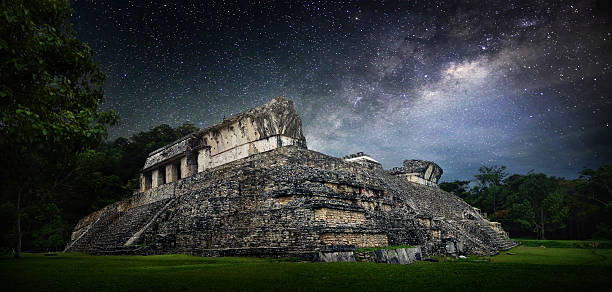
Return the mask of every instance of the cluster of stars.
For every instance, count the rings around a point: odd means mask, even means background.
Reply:
[[[371,153],[388,168],[412,158],[434,160],[444,168],[446,180],[471,178],[481,164],[507,165],[512,172],[539,171],[558,176],[574,177],[582,167],[595,167],[612,161],[612,143],[601,137],[609,137],[612,112],[610,77],[611,51],[609,13],[597,3],[512,1],[476,3],[430,2],[339,3],[327,1],[236,4],[204,1],[156,3],[149,1],[74,1],[72,21],[79,36],[95,50],[97,60],[107,74],[105,107],[116,109],[122,118],[120,126],[111,129],[111,137],[128,136],[163,123],[175,126],[189,120],[202,128],[282,94],[291,98],[302,117],[309,148],[335,156],[361,151]]]

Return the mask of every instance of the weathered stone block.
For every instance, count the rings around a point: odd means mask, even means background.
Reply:
[[[374,261],[379,263],[402,264],[410,264],[417,260],[422,260],[420,247],[416,247],[414,248],[404,248],[384,250],[375,250],[371,252],[374,254]]]
[[[164,184],[165,182],[165,176],[164,172],[159,169],[154,169],[152,172],[152,188],[155,188]]]
[[[187,157],[182,157],[180,160],[180,164],[181,172],[180,170],[181,176],[181,178],[185,178],[191,176],[197,172],[197,165],[190,163]]]
[[[319,252],[318,256],[318,260],[324,262],[355,262],[355,258],[352,251],[347,251],[343,252]]]
[[[322,233],[320,236],[323,244],[330,245],[353,245],[356,247],[380,247],[389,245],[386,234],[359,233]]]
[[[165,183],[168,183],[177,181],[179,178],[178,174],[179,170],[177,166],[177,164],[172,163],[165,166],[165,175],[166,175],[165,179]]]

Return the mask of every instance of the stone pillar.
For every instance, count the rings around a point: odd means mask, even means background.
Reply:
[[[144,174],[145,173],[141,173],[140,176],[140,192],[144,192],[150,189],[151,189],[151,178],[150,173]]]
[[[162,177],[160,169],[154,169],[152,172],[152,188],[154,188],[164,184],[163,177]]]
[[[211,167],[209,166],[211,161],[210,156],[210,148],[204,148],[199,150],[197,160],[198,167],[197,172],[201,172]]]
[[[181,178],[184,178],[189,176],[189,170],[187,162],[187,157],[182,157],[180,161],[181,174]]]
[[[142,192],[146,191],[146,182],[145,175],[142,173],[140,173],[140,192]]]
[[[181,172],[180,170],[181,178],[183,178],[188,177],[196,173],[196,170],[194,165],[190,164],[188,159],[187,157],[183,157],[180,162],[180,164]]]
[[[177,165],[173,163],[166,165],[165,167],[166,183],[169,183],[174,182],[178,180]]]

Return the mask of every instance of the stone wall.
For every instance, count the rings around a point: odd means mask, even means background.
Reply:
[[[306,148],[306,142],[302,132],[301,119],[294,109],[291,101],[284,97],[278,97],[267,103],[237,115],[218,124],[187,136],[152,152],[147,159],[143,168],[141,178],[141,191],[143,191],[190,176],[197,172],[201,172],[239,159],[285,146],[296,146]]]
[[[348,155],[343,157],[344,161],[356,163],[361,165],[364,167],[371,169],[377,169],[381,170],[383,169],[381,164],[377,161],[368,155],[362,152],[358,152],[358,153]]]
[[[201,149],[198,154],[197,163],[199,172],[225,164],[252,155],[268,151],[285,146],[299,146],[303,144],[297,139],[280,135],[277,135],[243,143],[229,149],[224,149],[218,146],[217,151],[220,148],[224,150],[216,153],[215,152],[215,147]],[[217,142],[218,145],[223,145],[223,142]],[[247,129],[244,131],[248,132],[253,129]],[[228,140],[225,144],[229,144]],[[223,141],[223,138],[218,139]],[[229,141],[236,142],[231,140]]]
[[[442,168],[435,163],[430,161],[418,160],[405,160],[403,163],[405,169],[407,173],[417,173],[420,177],[424,179],[432,182],[437,183],[441,176],[443,172]]]
[[[386,234],[360,233],[320,233],[321,242],[326,245],[352,245],[358,248],[361,247],[380,247],[389,245],[388,239]]]
[[[414,173],[407,173],[403,174],[399,174],[396,176],[403,178],[408,181],[411,182],[429,186],[433,187],[437,187],[438,186],[435,182],[427,180],[421,177],[420,178],[420,174]]]
[[[314,219],[316,220],[325,222],[328,227],[346,226],[350,226],[355,227],[364,223],[365,221],[365,217],[364,212],[360,211],[343,210],[326,208],[316,208],[315,211],[315,215]]]
[[[132,238],[132,243],[147,246],[145,253],[186,253],[202,255],[243,255],[298,256],[313,260],[321,250],[336,246],[367,247],[371,246],[404,245],[422,246],[424,256],[444,252],[447,238],[454,238],[462,242],[465,253],[494,254],[509,241],[500,238],[487,222],[476,214],[471,221],[464,218],[464,212],[475,212],[473,208],[459,198],[436,188],[414,184],[378,169],[369,169],[353,163],[295,146],[287,146],[237,160],[149,190],[107,207],[81,220],[75,229],[72,242],[66,250],[98,252],[112,251]],[[103,247],[95,243],[96,236],[81,236],[89,232],[114,233],[98,226],[103,223],[112,226],[129,221],[123,219],[131,209],[154,203],[148,218],[139,211],[138,229],[120,228],[125,235],[108,237],[116,238],[112,246]],[[144,227],[143,233],[135,236]]]
[[[420,247],[412,247],[408,248],[384,249],[373,250],[371,251],[365,251],[355,252],[354,257],[356,261],[365,262],[372,262],[394,264],[410,264],[418,260],[422,260],[422,253]]]
[[[433,162],[429,161],[419,160],[405,160],[403,163],[404,167],[396,167],[389,170],[388,172],[393,175],[404,178],[408,181],[429,186],[437,187],[437,184],[443,172],[442,168]]]

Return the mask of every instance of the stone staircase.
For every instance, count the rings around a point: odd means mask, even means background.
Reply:
[[[465,226],[466,225],[460,224],[461,228],[457,227],[450,223],[442,221],[441,224],[444,224],[446,228],[447,228],[453,231],[457,234],[461,235],[461,237],[465,240],[466,240],[478,250],[482,251],[483,252],[490,252],[490,247],[488,246],[484,243],[478,238],[473,236],[472,235],[467,233],[466,230],[470,230]]]
[[[462,228],[458,228],[450,224],[446,223],[448,228],[463,236],[463,238],[468,240],[469,242],[483,251],[487,251],[493,254],[510,249],[518,245],[516,242],[503,237],[487,224],[482,223],[488,223],[488,221],[476,223],[477,222],[471,222],[467,220],[463,220],[454,222]],[[481,234],[478,236],[472,236],[476,234]],[[466,234],[467,230],[471,234]]]
[[[123,246],[127,241],[150,222],[161,209],[165,208],[171,199],[167,199],[144,205],[135,207],[123,212],[108,212],[102,215],[100,219],[84,234],[64,250],[70,252],[87,252],[97,254],[132,254],[144,250],[145,246]]]
[[[498,250],[503,251],[508,250],[518,245],[517,244],[516,242],[509,239],[503,237],[499,235],[496,231],[491,228],[485,228],[484,230],[485,234],[486,234],[492,238],[493,238],[493,242],[492,242],[496,247]]]

